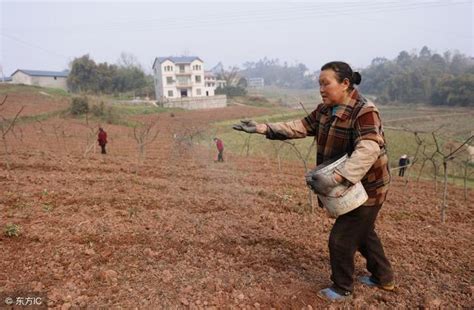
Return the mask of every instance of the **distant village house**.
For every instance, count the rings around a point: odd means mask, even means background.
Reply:
[[[216,88],[225,86],[225,82],[217,79],[216,75],[213,72],[204,70],[204,63],[199,57],[193,56],[181,56],[177,57],[172,56],[168,57],[156,57],[153,66],[156,98],[158,102],[167,107],[180,107],[188,109],[211,108],[226,106],[226,100],[225,96],[216,96],[215,93]]]
[[[215,96],[215,89],[219,86],[225,85],[225,81],[217,80],[215,75],[210,71],[204,71],[204,63],[199,57],[193,56],[183,56],[179,57],[157,57],[153,65],[153,69],[155,80],[155,86],[156,98],[168,98],[172,99],[184,97],[194,97]]]

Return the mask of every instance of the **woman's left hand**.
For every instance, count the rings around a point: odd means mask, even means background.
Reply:
[[[333,188],[340,184],[336,178],[342,178],[341,176],[335,173],[334,173],[330,175],[318,174],[314,174],[309,178],[307,178],[307,185],[317,194],[323,195],[326,196],[333,190]]]

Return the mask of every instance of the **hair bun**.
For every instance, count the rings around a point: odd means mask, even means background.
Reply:
[[[361,83],[361,78],[362,80],[361,74],[358,72],[353,72],[352,76],[352,80],[353,84],[357,85]]]

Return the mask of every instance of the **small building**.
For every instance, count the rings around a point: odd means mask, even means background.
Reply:
[[[224,88],[226,85],[226,81],[224,80],[217,79],[217,77],[215,73],[211,71],[205,71],[205,88],[206,96],[214,96],[215,94],[215,90],[220,87],[220,88]]]
[[[44,87],[57,88],[68,90],[67,83],[67,79],[69,72],[68,70],[60,71],[45,71],[33,70],[17,69],[11,76],[13,84],[19,84],[32,85]]]
[[[254,78],[248,78],[248,87],[251,88],[263,88],[264,86],[264,78],[258,77]]]
[[[216,76],[210,71],[205,71],[204,77],[205,87],[205,91],[207,96],[213,96],[215,95],[216,83]]]

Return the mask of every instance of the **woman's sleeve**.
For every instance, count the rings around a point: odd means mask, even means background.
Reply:
[[[351,155],[347,160],[342,168],[336,170],[337,173],[353,184],[355,184],[361,180],[366,174],[375,162],[380,154],[380,149],[379,145],[375,142],[371,140],[362,140],[357,143],[354,151]]]
[[[356,135],[354,143],[357,145],[358,142],[362,140],[371,140],[377,143],[380,147],[384,146],[385,142],[383,135],[381,121],[378,112],[374,110],[370,110],[359,116],[355,122],[354,127],[355,133]]]
[[[307,136],[311,136],[315,135],[313,127],[314,122],[316,113],[316,110],[309,115],[303,119],[287,122],[273,123],[267,124],[268,127],[266,135],[267,138],[273,140],[280,140],[293,139],[304,138]]]
[[[301,120],[297,120],[288,122],[273,123],[267,124],[267,131],[266,135],[267,139],[275,140],[279,140],[294,139],[303,138],[307,136],[307,131]]]
[[[381,150],[385,143],[383,136],[381,122],[378,112],[374,110],[370,110],[357,118],[354,127],[356,137],[355,138],[355,148],[349,159],[346,162],[343,168],[336,170],[340,175],[349,181],[354,184],[360,181],[366,174],[379,157]]]

